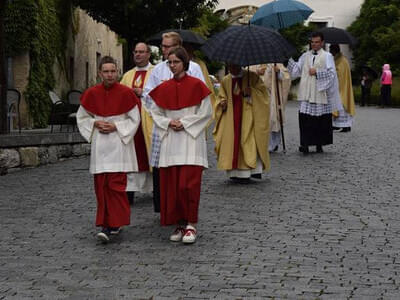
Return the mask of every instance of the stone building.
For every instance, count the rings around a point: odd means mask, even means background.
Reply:
[[[314,10],[314,13],[309,18],[308,22],[318,23],[319,26],[323,26],[345,28],[351,24],[356,18],[360,12],[360,8],[364,0],[297,0],[302,2]],[[247,13],[251,14],[250,19],[253,14],[254,7],[258,8],[258,7],[275,0],[219,0],[219,3],[216,8],[216,12],[227,14],[228,17],[236,14],[235,11],[244,11],[247,6]],[[244,16],[243,21],[246,21],[246,16]]]
[[[106,26],[104,24],[96,22],[81,9],[75,9],[71,19],[71,23],[68,29],[68,41],[66,47],[64,68],[60,66],[56,60],[54,67],[54,73],[56,81],[55,92],[60,98],[64,98],[69,90],[74,89],[83,91],[90,86],[94,85],[98,80],[97,66],[100,58],[105,55],[112,55],[117,61],[122,71],[123,55],[122,46],[118,40],[118,36]],[[20,106],[22,127],[27,128],[31,127],[31,121],[28,112],[27,105],[24,99],[23,94],[27,86],[30,67],[29,53],[24,54],[16,57],[9,58],[9,72],[8,87],[17,89],[22,95],[22,100]]]

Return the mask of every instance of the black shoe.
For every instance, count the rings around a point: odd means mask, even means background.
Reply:
[[[130,191],[128,191],[127,194],[128,200],[130,205],[133,205],[134,203],[134,199],[135,193]]]
[[[309,152],[308,146],[299,146],[299,151],[303,153],[304,154],[308,154]]]
[[[262,179],[262,174],[258,173],[260,174],[252,174],[251,177],[257,179]]]
[[[317,145],[316,148],[316,152],[319,153],[323,153],[323,149],[321,145]]]
[[[279,146],[277,144],[272,151],[275,152],[278,150]]]
[[[346,127],[342,128],[339,132],[350,132],[351,131],[351,127]]]
[[[112,235],[118,235],[122,230],[122,228],[120,227],[110,227],[109,230],[109,234]]]
[[[332,129],[333,130],[342,130],[340,129],[342,128],[338,127],[333,126]]]
[[[110,241],[110,237],[109,237],[111,233],[110,234],[110,229],[108,228],[103,228],[101,232],[100,232],[96,235],[97,239],[101,241],[103,243],[108,243]]]
[[[231,180],[236,183],[243,184],[247,184],[251,183],[251,179],[249,178],[232,177],[231,177],[230,178]]]

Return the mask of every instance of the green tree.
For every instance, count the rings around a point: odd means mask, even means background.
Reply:
[[[109,26],[115,32],[127,41],[128,56],[124,58],[130,62],[132,58],[130,54],[133,46],[136,42],[145,40],[151,35],[168,28],[190,28],[199,25],[199,19],[206,8],[212,8],[217,4],[218,0],[123,0],[119,1],[99,0],[72,0],[74,5],[78,6],[85,10],[92,18]],[[124,65],[129,67],[129,63]]]
[[[352,23],[348,29],[358,40],[358,43],[353,50],[354,60],[356,66],[356,70],[360,70],[361,65],[367,65],[376,70],[381,70],[381,66],[385,63],[389,63],[393,72],[399,74],[400,70],[400,0],[365,0],[361,8],[360,13],[356,20]]]

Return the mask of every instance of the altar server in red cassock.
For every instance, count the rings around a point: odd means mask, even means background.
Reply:
[[[94,176],[94,181],[97,203],[96,226],[101,226],[103,230],[96,235],[99,240],[107,243],[110,239],[110,235],[119,233],[120,227],[130,224],[130,208],[126,193],[127,177],[126,173],[138,171],[138,166],[133,138],[140,122],[140,115],[138,105],[138,99],[131,89],[122,85],[117,82],[117,68],[115,60],[111,57],[106,56],[101,59],[99,66],[99,74],[103,82],[86,90],[81,98],[81,105],[77,113],[77,122],[80,133],[91,145],[90,171]]]
[[[205,130],[212,114],[212,108],[209,95],[210,91],[201,80],[186,74],[189,66],[189,58],[184,48],[176,48],[168,54],[168,63],[174,77],[158,86],[149,93],[155,104],[152,110],[154,123],[158,130],[161,143],[152,145],[153,149],[152,155],[159,155],[157,159],[159,163],[160,181],[161,210],[160,215],[161,225],[178,225],[170,237],[170,241],[181,241],[185,243],[194,243],[197,235],[196,225],[198,221],[198,213],[202,172],[208,166]]]

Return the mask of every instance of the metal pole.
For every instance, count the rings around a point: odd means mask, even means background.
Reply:
[[[5,9],[8,1],[4,0],[0,0],[0,134],[4,134],[8,132],[7,119],[7,64],[7,60],[5,56],[5,46],[4,48],[5,43],[4,20]]]
[[[279,85],[278,78],[279,75],[277,70],[276,72],[274,68],[275,75],[276,93],[277,99],[276,103],[278,107],[279,117],[279,121],[280,123],[282,140],[283,152],[286,153],[285,139],[284,134],[283,122],[282,115],[281,102]],[[275,67],[276,67],[276,63],[274,63],[274,67]]]

